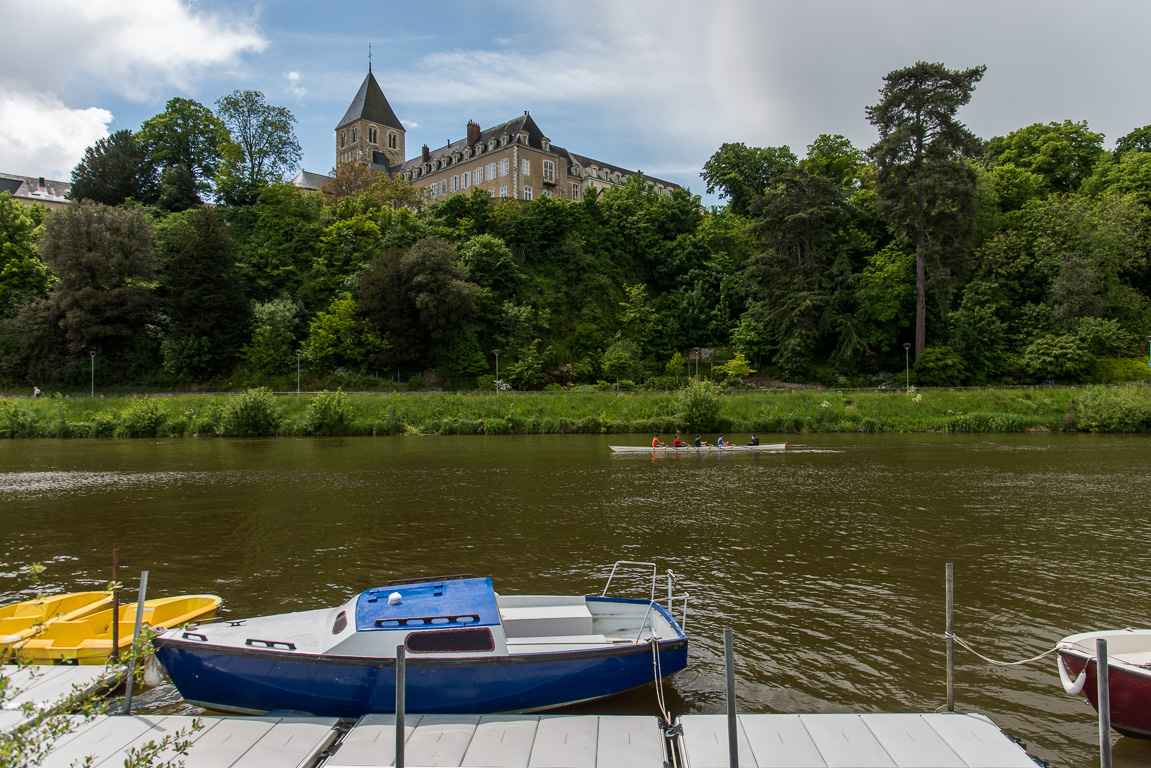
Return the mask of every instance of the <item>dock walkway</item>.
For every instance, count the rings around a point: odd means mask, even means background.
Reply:
[[[486,768],[661,768],[669,763],[691,768],[726,768],[728,764],[727,719],[722,715],[687,715],[678,720],[683,732],[673,745],[666,741],[656,718],[641,716],[515,715],[409,715],[405,720],[405,765]],[[739,757],[742,768],[1037,768],[1028,754],[984,716],[954,713],[884,714],[741,715],[738,719]],[[286,717],[282,718],[203,717],[204,729],[189,736],[193,743],[184,761],[187,767],[296,766],[300,768],[363,768],[395,765],[395,718],[391,715],[368,715],[343,734],[335,718]],[[58,742],[43,764],[47,768],[61,768],[92,755],[94,767],[121,765],[129,749],[191,727],[192,716],[106,716],[92,720]]]
[[[0,669],[0,674],[9,681],[9,688],[4,700],[0,705],[0,732],[9,731],[25,723],[27,719],[22,710],[24,705],[30,703],[38,710],[51,712],[68,710],[77,698],[93,691],[112,687],[117,684],[124,672],[122,668],[113,670],[100,666],[35,665],[3,665]]]

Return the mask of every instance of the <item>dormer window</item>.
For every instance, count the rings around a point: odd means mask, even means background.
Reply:
[[[491,139],[488,143],[488,148],[489,150],[493,150],[497,147],[497,143],[495,139]]]
[[[484,151],[484,147],[483,143],[477,143],[475,146],[475,154],[478,155]]]
[[[466,160],[471,158],[472,151],[470,147],[465,147],[463,151],[463,158]]]
[[[505,148],[508,144],[510,138],[508,134],[505,134],[500,137],[500,146]],[[354,136],[353,139],[354,141]]]
[[[526,133],[520,133],[517,138],[520,144],[527,146],[528,144],[528,137]]]
[[[452,162],[455,163],[459,162],[461,158],[461,156],[459,152],[455,152],[452,156]]]

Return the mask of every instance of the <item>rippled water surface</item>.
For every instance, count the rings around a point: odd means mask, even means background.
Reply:
[[[827,436],[809,436],[787,455],[611,455],[606,437],[574,436],[132,441],[3,441],[0,454],[0,603],[24,597],[23,567],[42,561],[52,591],[88,589],[108,581],[112,548],[119,547],[126,575],[150,569],[150,594],[219,593],[232,617],[327,606],[389,578],[465,572],[492,576],[502,592],[583,593],[599,590],[614,559],[653,560],[677,573],[692,596],[687,626],[693,640],[689,669],[672,678],[667,702],[673,714],[723,711],[722,628],[735,630],[739,705],[744,712],[930,711],[944,705],[944,563],[956,563],[956,632],[990,657],[1013,661],[1039,654],[1064,635],[1095,628],[1149,625],[1147,512],[1151,507],[1151,444],[1144,436]],[[1093,709],[1062,692],[1052,658],[1021,667],[994,667],[958,649],[957,708],[984,713],[1056,765],[1092,765],[1097,736]],[[653,688],[584,707],[584,711],[655,713]],[[1119,738],[1116,765],[1151,765],[1151,745]],[[145,701],[155,711],[183,711],[173,690],[161,687]]]

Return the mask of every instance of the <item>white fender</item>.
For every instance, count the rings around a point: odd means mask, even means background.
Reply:
[[[1056,658],[1062,684],[1068,695],[1078,695],[1082,690],[1086,681],[1087,672],[1090,662],[1090,658],[1085,664],[1082,670],[1073,682],[1070,678],[1062,656]]]
[[[163,684],[163,673],[160,665],[154,653],[146,655],[143,666],[143,681],[145,685],[151,688],[157,687]]]

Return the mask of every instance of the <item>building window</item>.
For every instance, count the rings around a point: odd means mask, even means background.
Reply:
[[[495,180],[497,176],[497,165],[495,162],[487,163],[487,179],[490,181]]]
[[[481,164],[481,166],[477,167],[474,172],[475,178],[474,180],[476,184],[482,183],[484,180],[484,168]]]
[[[389,148],[393,149],[397,148],[397,137],[395,133],[390,132],[388,136],[388,144]]]
[[[449,181],[449,193],[456,193],[459,189],[459,175],[453,175]]]
[[[439,195],[443,196],[447,194],[447,181],[442,179],[439,183]]]
[[[491,139],[488,143],[488,149],[493,151],[496,147],[496,143],[497,143],[495,139]]]
[[[508,158],[502,158],[499,162],[499,176],[502,177],[509,175],[510,169],[510,164]]]
[[[580,200],[580,185],[577,183],[572,183],[572,200]]]
[[[369,142],[373,144],[377,144],[377,129],[374,127],[369,127]]]
[[[345,145],[346,136],[346,132],[340,132],[340,138],[339,142],[341,150]]]
[[[555,166],[554,162],[545,159],[542,164],[543,181],[555,183]]]
[[[524,176],[531,176],[530,165],[530,159],[524,158],[521,162],[521,171]]]
[[[353,127],[351,130],[351,140],[353,144],[356,143],[357,139],[357,129]]]
[[[545,189],[542,193],[544,197],[552,197],[552,194],[550,190]]]
[[[524,187],[523,198],[526,201],[531,201],[533,198],[533,194],[532,189],[529,185]]]
[[[461,189],[466,188],[471,186],[471,172],[466,171],[461,174]]]
[[[506,197],[508,189],[507,186],[501,186],[500,189],[500,196],[502,197]]]

